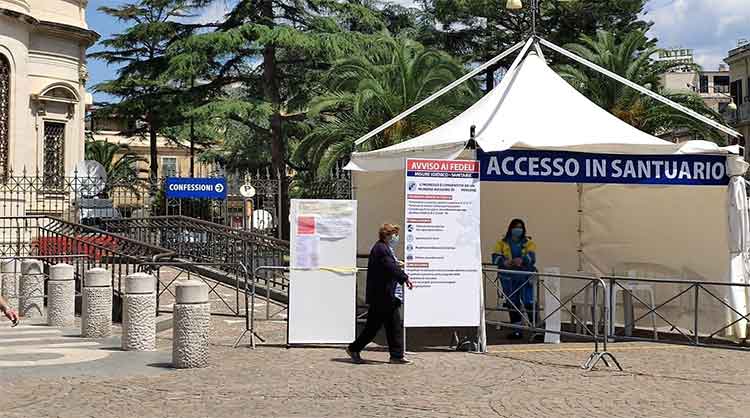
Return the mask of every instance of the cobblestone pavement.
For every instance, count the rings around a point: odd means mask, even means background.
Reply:
[[[0,367],[4,381],[0,388],[0,418],[55,417],[182,417],[491,417],[750,417],[747,401],[747,386],[750,382],[750,353],[655,344],[618,344],[611,346],[626,372],[605,369],[587,373],[579,368],[590,352],[590,344],[491,346],[488,356],[435,349],[413,353],[414,365],[402,366],[387,364],[388,353],[376,348],[363,354],[371,362],[360,366],[349,364],[341,348],[284,348],[284,322],[261,322],[259,332],[271,342],[252,351],[246,345],[235,349],[230,347],[245,325],[238,319],[214,317],[210,368],[177,371],[162,364],[149,364],[147,357],[133,357],[119,366],[137,370],[127,374],[91,375],[38,374],[6,377],[7,368]],[[171,349],[171,330],[158,334],[158,348],[163,355]],[[138,372],[139,366],[150,370]]]

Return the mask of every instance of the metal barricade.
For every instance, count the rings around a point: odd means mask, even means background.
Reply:
[[[594,343],[593,351],[582,367],[587,370],[591,370],[601,361],[609,368],[609,358],[618,369],[623,370],[614,356],[608,351],[606,333],[600,335],[598,322],[599,302],[597,297],[600,288],[607,295],[607,288],[605,282],[600,278],[581,275],[541,273],[484,267],[483,274],[485,281],[493,285],[499,297],[503,299],[507,307],[503,311],[512,312],[521,316],[522,321],[521,325],[499,320],[484,320],[489,324],[494,324],[517,330],[524,330],[534,333],[549,333],[572,336],[589,339]],[[564,311],[568,313],[576,324],[580,325],[587,332],[583,335],[562,330],[548,330],[544,326],[545,321],[558,311]],[[579,295],[588,291],[592,292],[591,310],[592,314],[591,328],[589,328],[588,322],[580,318],[573,309],[566,307]],[[544,277],[570,280],[582,283],[580,288],[576,287],[573,294],[563,299],[554,294],[544,281]],[[536,298],[530,319],[527,308],[512,302],[513,295],[527,285],[534,285]],[[560,306],[550,311],[544,311],[545,316],[537,321],[539,294],[542,289],[551,293]],[[504,274],[522,276],[527,278],[514,293],[506,294],[498,279]],[[603,327],[605,331],[609,328],[609,316],[606,311],[607,307],[606,302],[602,308],[603,316]],[[487,277],[494,274],[495,278]],[[600,352],[600,342],[602,346]]]
[[[722,339],[720,334],[738,324],[745,325],[750,322],[750,313],[742,313],[725,298],[719,295],[716,289],[722,289],[726,294],[739,289],[743,292],[750,288],[750,284],[687,280],[683,279],[654,278],[614,276],[602,276],[609,286],[608,302],[611,326],[606,330],[608,338],[617,341],[656,341],[666,343],[710,347],[750,350],[750,346],[746,345],[748,336],[734,340]],[[653,338],[632,335],[638,322],[648,317],[652,318]],[[675,312],[668,312],[670,306],[674,311],[674,302],[681,299],[691,301],[686,318],[685,312],[681,312],[682,322],[679,318],[669,317]],[[708,311],[712,302],[714,308],[725,312],[731,318],[718,322],[710,318]],[[623,295],[623,322],[621,328],[616,326],[617,294]],[[647,301],[636,293],[646,287],[650,288],[651,298]],[[658,330],[655,317],[662,321],[668,329]],[[634,312],[636,307],[645,311],[636,317],[634,313],[630,317],[628,310]],[[664,295],[662,299],[652,295],[657,292]],[[625,302],[625,298],[633,300],[630,306]],[[700,327],[704,327],[710,331],[700,332]]]
[[[255,314],[255,310],[257,291],[257,285],[258,277],[260,272],[280,272],[287,275],[290,271],[289,267],[281,266],[261,266],[254,269],[250,279],[250,288],[246,285],[244,289],[245,304],[248,313],[245,317],[245,329],[236,340],[233,346],[234,348],[238,347],[245,335],[250,334],[251,342],[251,348],[255,350],[256,344],[256,339],[265,342],[265,340],[257,331],[255,323],[256,319]],[[271,295],[271,287],[277,285],[288,292],[289,285],[288,280],[270,280],[267,274],[263,279],[265,282],[265,294],[266,320],[270,320],[272,316],[270,313]],[[282,306],[280,310],[274,313],[273,317],[287,310],[288,306]]]

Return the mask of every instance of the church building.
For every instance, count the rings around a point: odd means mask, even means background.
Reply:
[[[88,28],[86,20],[87,0],[0,0],[0,178],[6,178],[12,168],[15,177],[24,169],[30,174],[43,176],[45,188],[62,187],[65,176],[70,175],[77,162],[84,158],[84,146],[86,106],[91,104],[91,95],[86,92],[85,84],[87,79],[86,50],[98,40],[99,35]]]

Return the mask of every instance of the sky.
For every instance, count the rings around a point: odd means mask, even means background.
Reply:
[[[694,49],[695,60],[707,70],[715,70],[727,55],[728,51],[736,46],[739,39],[746,38],[750,39],[750,13],[749,0],[649,0],[643,18],[654,22],[650,35],[659,39],[659,46],[665,48],[677,47]],[[103,39],[124,29],[124,25],[96,10],[103,5],[112,6],[123,1],[117,0],[89,0],[88,21],[90,28],[101,34]],[[99,61],[90,60],[88,64],[90,73],[89,90],[98,83],[116,77],[116,68],[110,67]],[[216,21],[227,11],[232,0],[218,0],[197,19],[207,21]],[[95,101],[107,100],[106,96],[95,93]],[[395,2],[408,5],[411,0],[395,0]],[[578,0],[582,1],[597,1],[595,0]]]

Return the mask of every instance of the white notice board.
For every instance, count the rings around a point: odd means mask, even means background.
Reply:
[[[288,344],[317,344],[350,343],[355,339],[356,315],[356,200],[292,200],[290,214],[290,241],[291,259],[289,299]]]
[[[481,326],[483,310],[481,303],[482,293],[482,276],[480,230],[480,191],[479,162],[463,160],[426,160],[408,159],[406,170],[405,234],[404,240],[406,271],[414,285],[414,290],[406,293],[404,321],[406,327],[466,327]]]

